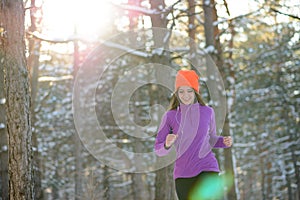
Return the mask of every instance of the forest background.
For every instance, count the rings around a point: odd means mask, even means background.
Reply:
[[[140,157],[127,157],[116,152],[106,156],[106,150],[116,147],[125,151],[143,153],[152,151],[158,123],[172,91],[163,85],[154,83],[160,80],[170,81],[175,74],[168,74],[162,66],[158,72],[146,64],[153,63],[168,66],[175,71],[179,69],[203,67],[203,71],[212,70],[208,62],[213,61],[222,79],[221,99],[226,98],[225,105],[212,98],[220,88],[208,88],[208,82],[217,81],[215,76],[200,76],[201,91],[206,102],[214,108],[225,107],[224,123],[218,129],[219,135],[232,135],[234,143],[232,148],[215,150],[226,183],[223,193],[223,199],[235,200],[279,199],[300,200],[300,132],[299,128],[300,88],[300,2],[285,0],[251,0],[245,1],[223,0],[120,0],[103,1],[98,0],[10,0],[1,0],[0,17],[0,184],[0,199],[150,199],[165,200],[176,199],[172,177],[172,164],[156,170],[138,173],[133,169],[124,171],[110,165],[111,161],[118,166],[143,164]],[[149,81],[132,92],[124,107],[133,123],[126,126],[119,126],[112,111],[112,95],[118,82],[134,82],[141,79]],[[97,138],[98,133],[93,130],[89,113],[80,115],[83,125],[76,125],[76,106],[94,109],[99,123],[108,140],[93,140],[97,147],[97,155],[105,155],[103,161],[93,154],[80,138],[81,128],[85,125],[84,134]],[[126,133],[136,130],[137,126],[146,127],[143,132],[150,137],[138,138]],[[76,86],[76,77],[83,75],[80,85],[93,80],[95,85],[90,88]],[[83,92],[82,96],[91,97],[91,91],[95,94],[92,104],[87,98],[76,98],[76,88]],[[156,157],[145,157],[149,162],[155,162]],[[169,31],[178,32],[168,39]],[[164,31],[154,32],[154,26]],[[138,43],[139,49],[129,48]],[[101,78],[94,76],[102,72]]]

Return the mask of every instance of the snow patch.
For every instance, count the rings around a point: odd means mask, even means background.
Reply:
[[[0,100],[0,104],[5,104],[6,100],[5,98],[1,98]]]
[[[204,5],[209,6],[210,4],[210,0],[205,0],[204,3]]]
[[[7,151],[8,150],[7,145],[3,145],[5,146],[2,146],[1,151]]]
[[[163,54],[164,50],[164,48],[155,48],[157,49],[153,49],[152,54],[161,55]]]
[[[5,124],[4,123],[0,123],[0,129],[4,129],[5,128]]]
[[[215,50],[214,46],[212,45],[209,46],[204,49],[204,51],[207,53],[213,53]]]

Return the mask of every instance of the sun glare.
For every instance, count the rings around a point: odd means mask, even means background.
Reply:
[[[74,35],[76,29],[77,34],[86,39],[93,39],[104,33],[107,28],[113,23],[112,11],[112,7],[107,0],[45,0],[43,12],[44,16],[43,21],[44,25],[44,29],[47,35],[51,35],[52,37],[63,38],[67,38]]]

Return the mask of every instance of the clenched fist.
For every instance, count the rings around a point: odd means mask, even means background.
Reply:
[[[231,147],[232,145],[232,140],[231,136],[224,136],[223,138],[223,142],[227,147]]]
[[[170,148],[174,143],[176,140],[178,136],[174,134],[168,134],[166,138],[165,145],[166,148]]]

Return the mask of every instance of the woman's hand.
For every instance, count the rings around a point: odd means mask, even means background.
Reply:
[[[174,134],[168,134],[166,138],[165,145],[166,148],[170,148],[174,143],[176,140],[178,136]]]
[[[231,147],[232,145],[232,140],[231,136],[224,136],[223,138],[223,142],[227,147]]]

